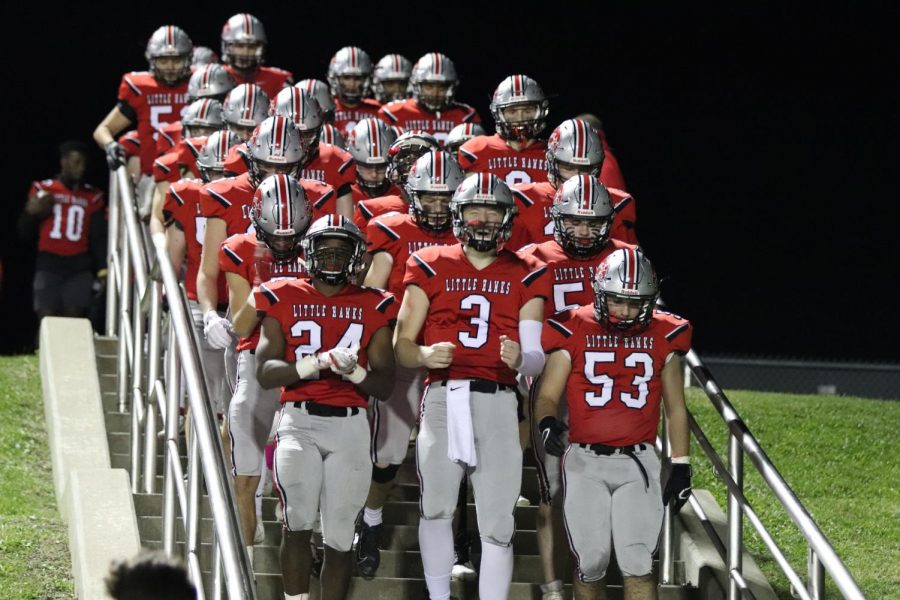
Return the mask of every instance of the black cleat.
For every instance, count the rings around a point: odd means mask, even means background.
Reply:
[[[380,550],[381,536],[383,525],[370,526],[363,522],[360,524],[359,537],[356,548],[356,560],[359,571],[363,578],[369,580],[373,578],[380,564]]]
[[[318,547],[314,540],[311,539],[310,548],[312,556],[311,569],[311,573],[316,579],[320,578],[322,568],[324,561],[324,552],[322,548]]]

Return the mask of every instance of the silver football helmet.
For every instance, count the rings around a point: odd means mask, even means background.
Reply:
[[[434,136],[424,131],[416,130],[411,130],[400,135],[390,146],[388,153],[388,163],[387,176],[390,181],[401,186],[405,186],[407,175],[413,164],[421,155],[433,150],[440,150],[440,144]]]
[[[222,130],[214,132],[208,136],[196,159],[197,166],[203,181],[208,182],[214,179],[214,175],[224,173],[225,162],[231,147],[241,143],[240,138],[231,131]]]
[[[560,124],[553,132],[548,141],[546,156],[548,167],[548,180],[557,187],[561,183],[558,165],[562,162],[567,168],[598,177],[605,156],[600,139],[596,131],[585,121],[578,119],[569,119]]]
[[[192,54],[192,66],[199,67],[206,65],[219,63],[219,57],[211,48],[204,46],[194,46]]]
[[[450,208],[454,235],[463,243],[482,253],[499,248],[510,238],[514,217],[518,212],[511,192],[507,185],[495,175],[487,173],[474,173],[465,178],[456,190],[450,203]],[[468,221],[464,217],[465,209],[470,206],[488,206],[500,208],[502,216],[499,222],[491,223],[479,220]]]
[[[208,135],[214,131],[221,129],[224,125],[223,108],[221,103],[214,99],[205,98],[196,100],[186,107],[182,115],[181,122],[185,133],[184,137],[192,137]]]
[[[302,163],[306,157],[300,133],[291,120],[278,116],[266,118],[257,128],[247,143],[249,170],[251,179],[256,186],[266,177],[275,173],[291,175],[297,177]]]
[[[401,100],[407,98],[407,92],[412,69],[412,63],[402,55],[394,53],[386,55],[375,64],[372,80],[372,88],[376,99],[380,102],[385,103],[395,100]]]
[[[544,130],[549,107],[549,101],[538,83],[530,77],[520,74],[508,76],[499,84],[492,97],[490,108],[499,135],[507,140],[532,139]],[[520,112],[529,114],[516,115],[511,119],[506,111],[517,107],[522,108]]]
[[[225,67],[217,63],[200,66],[194,71],[189,80],[187,94],[193,100],[204,98],[213,98],[221,102],[230,91],[235,87],[236,83]]]
[[[173,86],[190,76],[193,45],[191,40],[187,33],[177,26],[169,25],[164,25],[153,32],[146,45],[145,56],[149,64],[151,72],[156,79],[166,85]]]
[[[438,111],[443,110],[453,102],[458,81],[457,73],[453,61],[443,54],[434,52],[426,54],[418,59],[413,67],[410,79],[410,92],[419,105],[431,111]],[[435,94],[424,94],[422,88],[423,83],[430,83],[439,84],[441,91]]]
[[[388,149],[395,139],[392,131],[381,119],[367,118],[358,122],[351,131],[347,140],[347,148],[357,166],[357,181],[360,186],[371,197],[383,195],[391,187],[391,182],[387,178],[385,170],[388,162]],[[371,167],[377,169],[381,168],[381,178],[375,182],[365,179],[359,167]]]
[[[305,79],[296,83],[294,87],[304,90],[310,96],[316,99],[323,113],[323,118],[325,123],[333,123],[335,116],[335,111],[336,107],[330,89],[326,83],[320,80],[314,79]]]
[[[579,174],[567,180],[556,191],[550,211],[554,221],[554,238],[567,253],[578,258],[586,258],[596,255],[606,244],[609,238],[614,213],[607,189],[597,178],[587,174]]]
[[[236,86],[226,97],[223,106],[224,118],[228,128],[236,133],[244,140],[248,139],[252,133],[253,129],[267,117],[270,102],[268,97],[259,85],[247,83]]]
[[[593,286],[595,302],[595,317],[598,322],[606,323],[623,330],[634,328],[638,330],[645,328],[652,318],[654,307],[659,296],[659,282],[652,264],[640,248],[624,248],[615,251],[605,258],[596,269],[593,280]],[[607,301],[611,298],[639,308],[635,317],[627,318],[611,315]]]
[[[346,150],[347,143],[341,132],[330,123],[325,123],[322,127],[320,132],[319,139],[320,143],[330,144]]]
[[[462,145],[471,139],[477,136],[486,135],[486,132],[480,124],[474,123],[464,123],[454,127],[448,134],[448,136],[444,143],[444,149],[452,155],[456,161],[456,154]]]
[[[369,94],[373,69],[372,61],[365,51],[355,46],[347,46],[337,51],[331,59],[328,68],[327,79],[330,86],[332,95],[347,103],[354,104],[359,102]],[[342,79],[346,77],[359,78],[359,86],[348,87]]]
[[[310,226],[301,243],[308,272],[313,276],[328,284],[337,285],[349,282],[357,276],[365,264],[366,242],[360,231],[351,221],[340,215],[330,214],[319,218]],[[342,239],[345,243],[338,245],[324,244],[329,239]]]
[[[324,122],[322,111],[317,101],[303,89],[296,87],[283,88],[277,95],[271,110],[272,114],[291,119],[300,132],[308,155],[313,155],[318,151],[319,137],[320,131]]]
[[[463,181],[464,177],[458,165],[448,152],[437,150],[426,153],[418,158],[409,171],[405,187],[409,200],[410,212],[414,217],[418,225],[424,229],[436,232],[443,232],[451,227],[451,212],[448,204],[456,190]],[[446,208],[436,211],[430,206],[426,207],[422,200],[422,195],[446,197],[447,203]]]
[[[305,191],[299,182],[291,175],[277,174],[265,178],[259,185],[254,193],[250,214],[257,238],[268,246],[277,261],[294,260],[300,247],[300,242],[309,226],[311,219],[311,213]]]
[[[239,71],[252,72],[264,63],[267,41],[265,30],[261,21],[256,17],[247,13],[239,13],[229,18],[224,25],[221,34],[221,48],[222,60]]]

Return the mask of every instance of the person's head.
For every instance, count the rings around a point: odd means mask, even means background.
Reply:
[[[316,99],[304,90],[297,87],[290,87],[282,89],[277,95],[270,112],[275,116],[280,116],[291,119],[300,132],[302,141],[307,154],[308,160],[315,156],[318,150],[320,132],[324,122],[322,111]]]
[[[192,53],[192,66],[196,68],[211,64],[218,64],[220,60],[218,56],[211,48],[204,46],[194,46]]]
[[[227,94],[235,87],[236,83],[232,77],[222,65],[213,63],[199,67],[194,71],[189,80],[187,94],[192,101],[203,98],[211,98],[222,102]]]
[[[514,217],[517,211],[511,192],[506,184],[493,174],[483,173],[475,173],[465,178],[454,193],[450,205],[454,235],[464,244],[479,252],[498,252],[510,236]]]
[[[396,100],[406,99],[413,64],[406,58],[399,54],[388,54],[380,59],[375,65],[372,80],[372,86],[375,97],[379,102],[385,103]]]
[[[367,118],[358,122],[351,131],[347,143],[349,152],[353,158],[356,166],[357,180],[360,187],[371,197],[383,195],[390,188],[391,183],[387,178],[388,149],[395,139],[393,132],[381,119]]]
[[[551,214],[554,220],[554,237],[567,254],[582,259],[595,256],[601,251],[608,241],[614,213],[606,187],[591,175],[581,174],[568,179],[556,191],[551,208]]]
[[[110,570],[105,579],[107,593],[115,600],[196,600],[196,589],[189,579],[187,571],[182,564],[160,552],[145,552],[134,558],[115,562],[111,565]]]
[[[225,126],[222,103],[214,99],[205,98],[194,101],[184,109],[181,120],[185,138],[207,136]]]
[[[454,127],[448,134],[447,138],[444,142],[444,148],[456,161],[456,155],[460,147],[468,141],[478,136],[487,135],[484,129],[480,124],[474,123],[464,123]]]
[[[320,131],[319,138],[319,143],[333,145],[346,150],[347,146],[347,142],[341,132],[333,125],[329,123],[324,123]]]
[[[300,247],[300,242],[311,221],[311,215],[306,194],[299,182],[294,177],[287,175],[274,175],[264,179],[254,193],[250,214],[257,238],[269,248],[277,261],[290,261],[296,257]]]
[[[616,250],[604,259],[596,269],[593,281],[595,317],[597,321],[625,331],[636,332],[645,328],[651,320],[654,307],[659,296],[659,285],[657,276],[651,263],[640,248],[633,247]]]
[[[333,96],[339,98],[344,104],[355,105],[362,101],[369,93],[373,68],[371,60],[366,51],[354,46],[347,46],[337,51],[330,60],[327,77]]]
[[[419,58],[413,67],[410,79],[410,91],[412,96],[421,107],[431,111],[443,110],[453,102],[458,81],[456,70],[453,61],[441,53],[428,53]]]
[[[452,224],[451,219],[450,202],[456,189],[463,182],[463,176],[459,167],[449,154],[443,151],[431,151],[420,157],[413,165],[409,173],[406,184],[407,195],[409,199],[410,211],[419,227],[432,232],[441,232],[448,231]]]
[[[393,183],[405,188],[406,181],[409,171],[416,160],[425,153],[435,150],[440,150],[440,144],[434,136],[426,132],[418,130],[411,130],[400,135],[390,146],[388,150],[388,164],[387,177]]]
[[[234,132],[244,141],[249,140],[255,128],[267,117],[270,103],[268,96],[257,84],[242,84],[237,86],[228,93],[223,104],[223,114],[227,129]]]
[[[316,220],[309,228],[301,243],[308,271],[312,277],[328,285],[341,285],[351,282],[363,268],[366,249],[366,242],[358,228],[349,220],[339,215],[326,215]]]
[[[603,161],[605,156],[599,136],[593,128],[585,122],[578,119],[569,119],[560,124],[553,132],[548,141],[546,156],[548,167],[548,180],[556,187],[573,176],[584,173],[595,177],[599,176]]]
[[[597,116],[591,113],[583,113],[576,116],[575,118],[582,120],[589,125],[599,133],[603,128],[602,120]]]
[[[166,85],[172,86],[177,84],[190,76],[193,47],[191,39],[181,28],[171,25],[164,25],[153,32],[148,41],[145,53],[152,74],[158,81]]]
[[[499,135],[508,140],[528,140],[533,139],[544,130],[550,102],[537,82],[526,75],[516,74],[508,77],[500,83],[493,94],[490,109]]]
[[[72,182],[78,182],[82,181],[87,165],[89,153],[87,145],[81,141],[75,140],[70,140],[62,143],[59,147],[60,161],[60,178],[65,181]]]
[[[247,149],[249,160],[249,170],[251,181],[257,186],[267,177],[278,174],[290,175],[294,177],[298,177],[300,168],[306,157],[301,138],[301,134],[292,121],[283,117],[275,116],[266,119],[257,127],[247,144]]]
[[[328,84],[318,79],[303,79],[293,86],[304,91],[318,102],[323,114],[323,119],[325,123],[333,123],[335,116],[335,111],[336,107]]]
[[[225,176],[224,166],[230,148],[242,142],[234,132],[223,130],[210,134],[197,156],[196,163],[202,179],[205,182],[215,181]]]
[[[267,38],[264,28],[260,20],[251,14],[239,13],[229,18],[224,25],[221,34],[221,45],[222,61],[243,73],[250,73],[262,65],[264,61]]]

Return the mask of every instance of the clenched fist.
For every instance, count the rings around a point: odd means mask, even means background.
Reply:
[[[521,365],[522,357],[520,344],[506,336],[501,334],[500,339],[500,358],[510,369],[517,370]]]
[[[449,367],[452,361],[453,353],[456,345],[450,342],[440,342],[430,346],[424,347],[422,351],[424,366],[430,369],[441,369]]]

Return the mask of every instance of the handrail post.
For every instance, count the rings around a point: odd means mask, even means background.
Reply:
[[[808,590],[810,595],[813,600],[824,600],[825,596],[824,567],[812,547],[808,547]]]
[[[170,441],[174,441],[177,450],[179,437],[178,432],[179,401],[181,394],[179,359],[176,349],[174,330],[170,325],[168,344],[166,376],[167,381],[166,394],[167,407],[165,425],[166,435],[163,504],[163,549],[169,556],[175,553],[175,523],[176,519],[175,508],[175,483],[176,471],[172,462],[180,459],[177,451],[173,452]]]
[[[660,546],[659,562],[660,576],[660,583],[667,585],[674,583],[674,554],[673,550],[674,544],[674,533],[673,529],[674,523],[669,505],[665,506],[662,527],[662,538]],[[668,428],[664,419],[661,432],[662,461],[664,465],[668,464],[671,456],[671,449],[669,443]]]
[[[728,571],[730,575],[736,571],[742,574],[742,512],[740,499],[729,490],[728,497],[728,511],[727,515],[729,535],[728,544]],[[739,490],[743,491],[743,455],[739,440],[733,433],[729,433],[729,468],[733,479]],[[738,581],[733,577],[729,577],[729,583],[728,600],[739,600],[742,595]]]
[[[127,244],[123,244],[121,250],[121,259],[119,263],[121,272],[121,278],[119,282],[119,304],[120,308],[118,329],[119,335],[118,360],[118,412],[122,413],[126,412],[128,404],[127,400],[129,393],[129,383],[128,344],[127,339],[131,337],[127,331],[130,327],[129,314],[132,291],[131,270],[131,263]]]
[[[159,281],[149,281],[151,295],[148,320],[149,326],[149,341],[147,357],[148,366],[146,404],[144,431],[144,492],[149,494],[156,493],[157,489],[156,481],[157,451],[157,405],[164,400],[157,397],[155,391],[155,383],[159,377],[161,338],[160,332],[161,310],[161,287]]]
[[[115,172],[110,171],[109,184],[107,264],[108,268],[106,295],[106,307],[105,334],[110,337],[116,336],[118,331],[118,323],[117,319],[118,313],[118,287],[121,275],[114,267],[113,256],[117,254],[117,250],[119,243],[120,228],[119,193],[117,189],[117,178]]]

